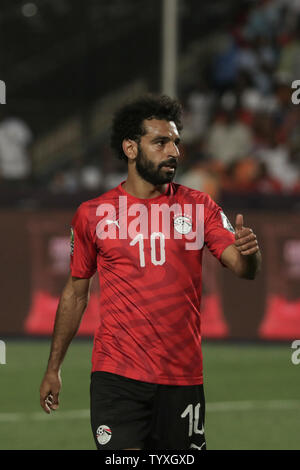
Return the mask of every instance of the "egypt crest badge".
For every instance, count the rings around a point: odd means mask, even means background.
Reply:
[[[220,212],[222,219],[223,227],[234,234],[235,232],[235,231],[226,215],[225,215],[223,211]]]
[[[99,444],[103,445],[107,444],[110,440],[112,435],[111,429],[106,425],[102,425],[98,427],[96,432],[96,436],[99,443]]]
[[[179,215],[174,218],[174,227],[175,229],[178,233],[186,235],[187,234],[192,230],[192,221],[191,217],[185,214],[183,215]]]

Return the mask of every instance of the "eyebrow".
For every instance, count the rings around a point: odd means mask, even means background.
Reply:
[[[173,139],[169,138],[171,137],[165,136],[158,136],[154,138],[151,141],[151,143],[155,143],[161,141],[168,142]],[[179,144],[181,139],[178,136],[174,141],[177,146]]]

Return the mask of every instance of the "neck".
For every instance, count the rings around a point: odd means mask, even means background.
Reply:
[[[137,198],[146,199],[150,199],[158,196],[164,193],[167,188],[167,184],[164,184],[156,186],[146,181],[140,177],[133,178],[128,175],[127,179],[123,185],[123,189],[128,193],[133,196]]]

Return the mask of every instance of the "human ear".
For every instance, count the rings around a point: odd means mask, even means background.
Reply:
[[[136,141],[129,139],[124,139],[122,143],[122,148],[124,153],[128,158],[132,160],[135,159],[138,153],[138,146]]]

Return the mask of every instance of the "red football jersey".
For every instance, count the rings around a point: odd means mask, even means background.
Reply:
[[[92,361],[92,371],[104,371],[151,383],[178,385],[194,385],[203,383],[201,341],[201,301],[202,257],[204,244],[219,261],[223,250],[235,241],[232,227],[219,206],[206,194],[175,183],[169,183],[165,193],[150,199],[141,199],[128,194],[123,188],[123,181],[119,186],[92,200],[83,203],[76,212],[72,224],[71,272],[74,277],[89,278],[98,270],[100,286],[100,301],[99,326],[95,334]]]

